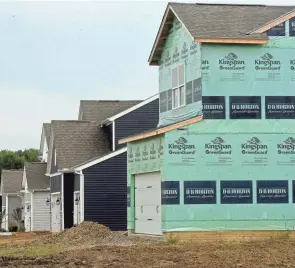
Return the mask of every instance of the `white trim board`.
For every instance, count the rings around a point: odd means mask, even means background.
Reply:
[[[30,207],[31,205],[30,209],[31,217],[31,231],[35,230],[34,229],[34,208],[33,210],[34,204],[33,205],[34,200],[34,197],[32,192],[31,194],[31,202]]]
[[[82,171],[81,170],[80,177],[80,222],[81,224],[84,220],[84,175]]]
[[[62,225],[61,228],[62,226],[61,230],[64,230],[64,174],[62,174],[61,179],[61,191],[60,198],[62,203],[61,206],[61,213],[62,211],[61,215],[62,219],[61,218],[62,222],[61,220]]]
[[[51,178],[52,177],[58,176],[62,174],[61,172],[57,172],[52,174],[47,173],[44,175]]]
[[[107,125],[114,121],[115,120],[137,109],[159,98],[159,94],[157,94],[153,96],[131,107],[127,109],[122,112],[104,120],[101,124],[103,127],[103,125]]]
[[[75,172],[77,171],[81,171],[85,169],[101,162],[105,161],[109,159],[125,152],[127,152],[127,147],[125,147],[121,149],[113,152],[107,155],[97,159],[91,161],[75,168]]]
[[[116,135],[115,137],[115,121],[113,121],[112,124],[112,151],[115,151],[115,143],[116,145],[115,139]]]

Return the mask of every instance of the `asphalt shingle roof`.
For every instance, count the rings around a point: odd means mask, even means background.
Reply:
[[[105,100],[107,101],[99,100],[81,100],[80,103],[79,116],[79,120],[83,120],[94,121],[100,122],[125,110],[141,102],[140,100],[129,100],[125,101],[113,100]]]
[[[56,150],[56,154],[58,169],[70,168],[93,158],[106,154],[109,150],[109,145],[106,134],[100,126],[99,122],[81,121],[76,121],[51,121],[51,134],[53,138],[50,142],[48,158],[47,171],[49,174],[51,171],[51,163],[54,147]]]
[[[25,163],[24,167],[25,167],[24,171],[25,171],[26,178],[27,180],[28,188],[33,190],[36,189],[46,189],[50,187],[50,182],[49,178],[45,176],[47,163],[35,162],[31,163]]]
[[[21,190],[21,185],[23,177],[23,171],[21,170],[2,170],[1,179],[2,186],[3,192],[4,194],[11,193],[15,193]]]
[[[198,38],[230,38],[234,39],[236,38],[267,39],[266,34],[251,35],[247,35],[248,33],[257,29],[285,14],[290,12],[295,9],[295,6],[273,6],[251,5],[241,5],[219,4],[193,4],[171,3],[169,4],[184,24],[193,37]]]
[[[203,4],[181,3],[173,3],[168,3],[166,11],[167,17],[165,22],[164,16],[162,22],[163,27],[160,32],[160,28],[149,59],[150,64],[154,65],[158,65],[165,40],[172,26],[171,22],[175,17],[174,12],[184,25],[194,39],[235,39],[268,40],[268,37],[266,33],[258,33],[248,34],[268,24],[274,20],[295,10],[295,6],[274,6],[252,5],[215,4]],[[167,20],[169,23],[165,24]]]

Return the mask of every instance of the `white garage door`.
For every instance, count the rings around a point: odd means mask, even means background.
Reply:
[[[51,228],[52,232],[57,232],[61,231],[61,213],[60,204],[57,204],[57,200],[61,201],[60,200],[60,194],[52,194],[51,197]]]
[[[140,174],[135,176],[135,232],[138,233],[145,234],[160,235],[162,234],[161,223],[161,181],[160,172],[155,172],[151,173]]]

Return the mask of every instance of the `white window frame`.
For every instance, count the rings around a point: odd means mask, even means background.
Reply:
[[[181,107],[185,106],[186,100],[186,96],[185,79],[185,66],[186,65],[182,64],[176,67],[171,70],[171,74],[172,84],[173,82],[173,70],[177,69],[177,86],[175,87],[172,86],[172,110],[177,109]],[[181,84],[179,84],[179,70],[183,65],[183,83]],[[181,101],[180,89],[182,86],[184,91],[183,99],[183,103],[181,106],[180,99]],[[177,90],[178,92],[178,102],[176,106],[175,102],[175,97],[174,91]]]

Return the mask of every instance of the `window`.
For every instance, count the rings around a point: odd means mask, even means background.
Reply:
[[[275,36],[273,37],[285,36],[285,22],[284,22],[282,23],[281,23],[268,30],[267,33],[268,36]]]
[[[181,65],[173,69],[172,70],[172,93],[173,91],[172,98],[172,103],[173,109],[180,107],[185,105],[185,97],[184,72],[184,65]]]

